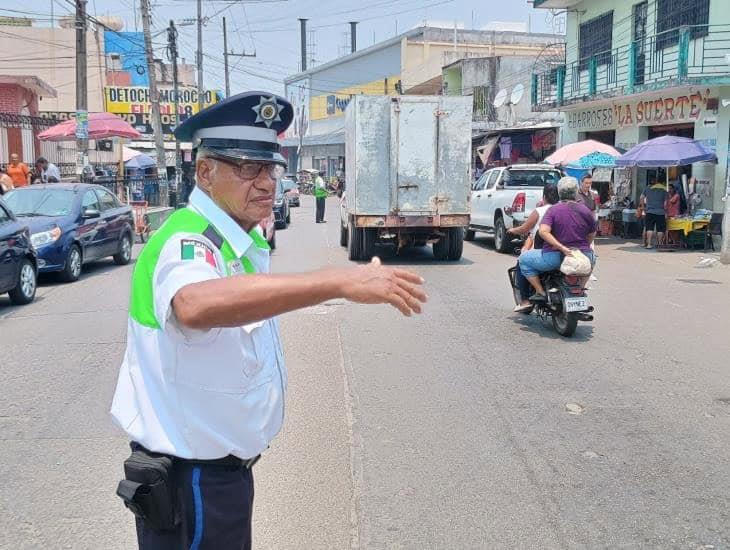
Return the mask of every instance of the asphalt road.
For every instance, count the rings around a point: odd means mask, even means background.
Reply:
[[[426,278],[430,301],[423,316],[407,319],[387,307],[364,307],[336,301],[284,316],[281,322],[290,376],[286,427],[256,467],[255,547],[271,549],[422,548],[730,548],[730,416],[729,271],[722,267],[700,269],[698,253],[646,253],[630,243],[598,243],[599,265],[591,293],[597,321],[579,326],[575,339],[562,340],[542,320],[515,315],[505,272],[515,258],[496,254],[487,239],[466,244],[461,263],[434,263],[428,248],[397,257],[384,251],[387,263],[407,266]],[[67,285],[45,280],[35,304],[17,309],[0,297],[0,548],[124,549],[134,547],[133,521],[113,493],[127,452],[125,437],[111,424],[108,410],[125,342],[128,283],[132,267],[120,268],[104,262],[91,267],[79,282]],[[293,225],[278,234],[273,266],[278,272],[350,265],[338,244],[337,203],[329,201],[326,225],[315,225],[312,201],[306,197],[302,208],[293,209]]]

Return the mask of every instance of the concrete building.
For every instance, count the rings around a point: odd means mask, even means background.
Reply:
[[[535,0],[535,8],[567,9],[567,40],[565,61],[534,74],[531,90],[533,108],[538,111],[559,109],[566,115],[560,139],[565,143],[591,138],[626,149],[653,137],[668,134],[690,137],[702,141],[717,153],[718,164],[702,163],[669,171],[670,180],[686,175],[696,177],[699,206],[721,212],[728,185],[728,149],[730,134],[730,11],[726,0],[699,0],[680,2],[672,0],[646,0],[639,2],[624,0]],[[631,196],[635,200],[650,177],[658,175],[656,170],[641,169],[633,173]]]
[[[444,67],[442,71],[443,93],[449,95],[467,95],[473,97],[473,172],[477,174],[484,169],[499,165],[530,162],[540,162],[555,150],[558,129],[562,120],[561,114],[557,112],[533,112],[529,95],[531,75],[541,57],[564,55],[564,45],[557,41],[545,46],[538,55],[499,56],[462,59]]]
[[[367,48],[292,76],[285,79],[286,95],[295,106],[295,121],[283,142],[292,166],[320,169],[331,175],[344,169],[344,111],[354,94],[386,95],[407,94],[440,94],[443,88],[443,67],[463,58],[534,56],[556,40],[555,36],[511,31],[486,31],[428,27],[419,27]]]
[[[39,112],[75,112],[76,107],[75,64],[75,31],[73,18],[61,18],[57,26],[36,26],[31,19],[22,19],[23,25],[19,26],[14,18],[4,18],[0,23],[0,50],[3,54],[0,64],[0,74],[9,75],[33,75],[41,78],[57,91],[55,96],[43,95],[39,97]],[[105,65],[104,56],[104,30],[90,25],[87,34],[87,70],[88,108],[91,112],[104,110]]]

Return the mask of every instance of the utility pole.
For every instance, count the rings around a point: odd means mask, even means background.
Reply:
[[[202,17],[202,0],[197,0],[197,52],[196,54],[198,82],[198,99],[199,111],[203,110],[205,103],[204,93],[203,70],[202,34],[202,26],[203,22]]]
[[[172,62],[173,78],[173,101],[175,114],[174,119],[175,127],[179,126],[180,122],[178,68],[177,59],[178,55],[177,48],[177,31],[173,20],[170,20],[170,24],[168,30],[168,34],[169,54]],[[176,187],[178,195],[178,201],[182,190],[181,185],[182,163],[180,147],[180,142],[176,138],[175,143],[175,175]]]
[[[230,97],[230,83],[229,64],[228,57],[256,57],[256,52],[249,54],[245,52],[238,54],[228,50],[227,43],[227,36],[226,19],[224,16],[222,23],[223,27],[224,59],[225,84],[226,97]]]
[[[155,144],[157,160],[158,176],[160,184],[160,196],[161,206],[168,206],[169,201],[168,188],[166,183],[162,184],[163,178],[166,182],[166,176],[167,172],[164,145],[164,137],[162,131],[158,88],[157,90],[156,69],[154,59],[151,36],[151,18],[149,0],[140,0],[141,11],[149,81],[152,122]]]
[[[225,88],[226,98],[230,97],[230,81],[229,74],[228,53],[227,38],[226,19],[224,16],[222,19],[223,34],[224,54],[224,62],[225,84]]]
[[[722,230],[722,240],[720,260],[723,264],[730,265],[730,155],[726,162],[726,184],[724,201],[725,203]]]
[[[76,166],[77,177],[83,174],[83,168],[87,163],[88,137],[88,107],[87,74],[86,27],[86,8],[87,0],[76,0],[76,19],[75,23],[76,37],[76,144],[77,151]]]

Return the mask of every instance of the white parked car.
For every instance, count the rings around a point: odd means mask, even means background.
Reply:
[[[513,240],[507,233],[507,228],[521,225],[542,198],[543,188],[546,184],[556,184],[562,175],[560,171],[552,166],[541,164],[517,164],[512,166],[495,168],[487,171],[474,183],[471,195],[471,220],[464,240],[473,240],[476,232],[485,232],[493,235],[496,249],[500,252],[509,252]]]

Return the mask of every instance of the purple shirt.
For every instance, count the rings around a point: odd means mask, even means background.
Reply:
[[[550,225],[552,234],[563,246],[573,249],[578,249],[584,252],[592,251],[587,238],[589,234],[596,232],[597,226],[594,213],[581,203],[571,202],[560,202],[549,209],[544,216],[541,225]],[[553,252],[558,251],[546,242],[543,247],[543,252]]]

